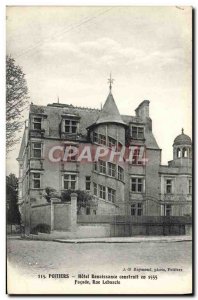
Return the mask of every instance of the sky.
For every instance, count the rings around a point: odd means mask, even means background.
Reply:
[[[112,91],[119,110],[121,114],[135,115],[134,111],[143,100],[150,100],[150,116],[153,121],[153,132],[159,146],[162,150],[162,163],[165,164],[172,159],[172,146],[175,137],[181,133],[181,127],[190,137],[192,132],[191,112],[192,108],[192,89],[191,34],[191,9],[187,7],[121,7],[117,6],[85,7],[7,7],[7,29],[6,38],[7,54],[12,55],[17,64],[21,66],[26,76],[30,99],[34,104],[45,105],[56,102],[59,97],[60,103],[72,104],[76,106],[99,108],[104,104],[108,94],[108,86],[107,81],[111,71],[114,82]],[[20,144],[19,142],[7,158],[7,174],[12,173],[18,174],[18,164],[16,160],[19,150]],[[27,110],[24,114],[24,120],[29,116]]]

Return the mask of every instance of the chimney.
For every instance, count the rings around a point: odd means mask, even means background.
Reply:
[[[144,100],[144,101],[140,103],[140,105],[136,108],[135,113],[136,111],[136,116],[139,117],[141,117],[144,121],[147,118],[149,118],[149,105],[150,101],[148,100]]]

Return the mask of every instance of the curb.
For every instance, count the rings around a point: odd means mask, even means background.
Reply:
[[[100,240],[96,241],[98,240],[69,240],[57,239],[52,240],[55,242],[71,244],[77,244],[94,243],[100,243],[100,244],[104,243],[113,244],[118,243],[122,244],[137,243],[167,243],[184,242],[190,242],[193,240],[191,239],[187,239],[181,240],[183,239],[171,240],[140,240],[134,241],[136,240],[130,241],[113,241],[109,240],[105,241]]]

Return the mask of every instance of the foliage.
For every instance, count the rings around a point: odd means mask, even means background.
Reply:
[[[48,201],[47,202],[51,203],[50,202],[50,201],[53,196],[56,192],[56,190],[55,189],[50,187],[46,187],[45,190],[44,198]]]
[[[17,203],[18,199],[18,180],[14,173],[9,175],[10,176],[6,176],[6,207],[7,223],[10,224],[20,224],[20,215]]]
[[[81,208],[82,207],[87,207],[89,204],[92,198],[90,194],[85,191],[81,190],[67,190],[63,192],[62,191],[61,200],[64,202],[70,202],[71,200],[71,193],[76,193],[77,195],[77,210],[78,214]]]
[[[19,139],[15,134],[20,131],[23,125],[23,121],[21,121],[22,113],[27,106],[28,102],[28,90],[26,82],[25,75],[23,72],[21,67],[16,65],[15,60],[10,56],[6,56],[6,142],[7,152],[9,152]]]
[[[38,232],[45,233],[50,233],[50,227],[49,225],[44,223],[41,223],[37,225],[32,229],[30,233],[33,234],[38,234]]]

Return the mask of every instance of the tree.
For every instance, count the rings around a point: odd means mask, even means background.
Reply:
[[[60,196],[56,190],[56,189],[50,187],[46,187],[45,190],[43,197],[44,195],[44,197],[47,201],[49,203],[51,202],[51,198],[56,198],[60,199]]]
[[[10,224],[20,224],[20,215],[17,203],[18,201],[18,180],[14,173],[9,175],[10,176],[6,176],[6,205],[7,219],[7,223]]]
[[[15,134],[20,131],[22,127],[23,123],[22,119],[22,112],[26,109],[28,102],[28,90],[26,82],[25,75],[22,70],[21,66],[16,65],[15,60],[10,56],[6,56],[6,144],[7,152],[9,152],[19,139]]]
[[[92,200],[92,196],[88,193],[86,191],[80,190],[68,190],[63,192],[62,193],[61,200],[64,202],[70,202],[71,200],[71,193],[76,193],[77,195],[77,214],[79,214],[81,209],[81,208],[85,208],[90,205],[90,204]]]

